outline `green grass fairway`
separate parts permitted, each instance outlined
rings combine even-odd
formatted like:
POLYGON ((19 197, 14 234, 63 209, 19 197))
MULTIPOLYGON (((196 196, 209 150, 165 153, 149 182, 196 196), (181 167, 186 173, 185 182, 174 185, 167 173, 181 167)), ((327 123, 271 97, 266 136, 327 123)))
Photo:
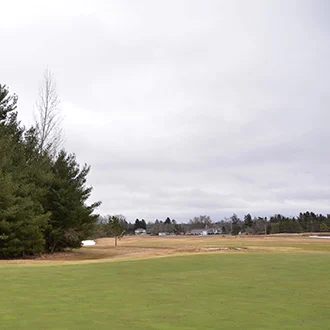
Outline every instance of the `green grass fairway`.
POLYGON ((124 261, 75 265, 50 265, 0 264, 0 329, 115 329, 145 330, 150 329, 277 329, 330 329, 330 254, 276 253, 221 253, 131 261, 124 261))

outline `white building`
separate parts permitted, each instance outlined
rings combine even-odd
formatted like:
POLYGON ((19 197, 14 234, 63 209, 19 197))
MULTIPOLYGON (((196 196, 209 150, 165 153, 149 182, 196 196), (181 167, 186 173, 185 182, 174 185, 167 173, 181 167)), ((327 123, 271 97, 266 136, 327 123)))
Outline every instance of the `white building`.
POLYGON ((146 230, 142 228, 139 228, 135 230, 135 235, 145 235, 146 234, 146 230))
POLYGON ((221 234, 221 230, 219 229, 214 228, 210 228, 208 229, 192 229, 190 233, 192 235, 198 235, 203 236, 210 235, 221 234))
POLYGON ((208 235, 207 229, 195 229, 191 230, 190 234, 193 235, 199 235, 204 236, 208 235))

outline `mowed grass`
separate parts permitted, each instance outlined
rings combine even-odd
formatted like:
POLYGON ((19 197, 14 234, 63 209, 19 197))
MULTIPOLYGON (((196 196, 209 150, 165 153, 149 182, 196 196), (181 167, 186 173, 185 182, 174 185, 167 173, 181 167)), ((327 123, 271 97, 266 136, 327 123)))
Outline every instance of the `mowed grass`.
POLYGON ((73 265, 26 265, 4 264, 0 265, 0 329, 7 329, 183 329, 330 329, 330 254, 294 253, 218 253, 171 257, 131 261, 122 261, 73 265))

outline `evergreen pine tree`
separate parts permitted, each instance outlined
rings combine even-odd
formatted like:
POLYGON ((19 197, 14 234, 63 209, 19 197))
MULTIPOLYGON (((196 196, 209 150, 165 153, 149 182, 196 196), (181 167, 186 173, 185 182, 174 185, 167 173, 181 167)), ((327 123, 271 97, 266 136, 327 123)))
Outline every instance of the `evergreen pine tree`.
POLYGON ((36 156, 36 151, 32 149, 27 154, 27 144, 24 137, 24 129, 17 120, 16 106, 17 98, 9 96, 8 90, 0 85, 0 153, 2 156, 0 162, 0 258, 9 258, 22 257, 39 253, 44 251, 44 241, 43 232, 49 215, 43 211, 40 201, 40 195, 37 195, 38 190, 38 186, 31 176, 32 172, 38 172, 38 164, 31 162, 31 159, 36 156))
POLYGON ((102 203, 98 202, 86 206, 86 201, 90 196, 92 189, 91 187, 86 187, 86 177, 91 167, 85 165, 81 170, 76 160, 75 155, 69 154, 62 150, 58 155, 52 167, 54 177, 44 203, 45 210, 51 212, 51 214, 46 232, 46 247, 49 252, 59 251, 65 248, 77 248, 81 246, 81 241, 91 235, 98 218, 98 214, 93 214, 93 211, 102 203))

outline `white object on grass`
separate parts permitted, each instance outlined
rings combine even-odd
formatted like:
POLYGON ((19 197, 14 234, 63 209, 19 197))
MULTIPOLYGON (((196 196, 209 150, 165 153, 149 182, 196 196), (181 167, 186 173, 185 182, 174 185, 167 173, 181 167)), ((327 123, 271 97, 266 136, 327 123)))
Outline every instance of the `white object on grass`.
POLYGON ((92 246, 96 244, 97 243, 93 240, 84 240, 83 242, 82 240, 82 245, 85 246, 92 246))

